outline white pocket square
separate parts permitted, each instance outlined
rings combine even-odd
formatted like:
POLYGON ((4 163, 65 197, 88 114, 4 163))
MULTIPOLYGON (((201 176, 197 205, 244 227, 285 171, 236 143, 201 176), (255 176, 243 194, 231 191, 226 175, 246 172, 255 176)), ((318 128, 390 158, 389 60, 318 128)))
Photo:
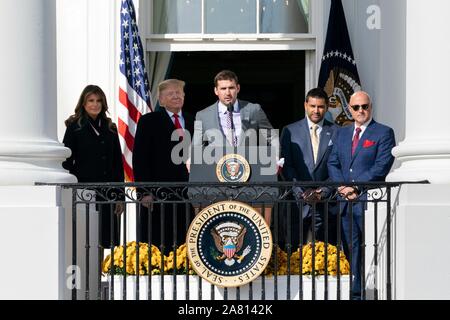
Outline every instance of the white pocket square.
POLYGON ((328 147, 333 146, 333 142, 331 139, 328 144, 328 147))

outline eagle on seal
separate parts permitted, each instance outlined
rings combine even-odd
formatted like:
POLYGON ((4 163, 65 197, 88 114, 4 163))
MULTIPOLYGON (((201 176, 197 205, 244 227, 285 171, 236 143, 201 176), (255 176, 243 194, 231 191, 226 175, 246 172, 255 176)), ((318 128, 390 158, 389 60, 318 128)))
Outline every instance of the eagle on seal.
POLYGON ((247 230, 242 225, 238 225, 241 227, 239 232, 236 236, 224 235, 220 235, 218 231, 214 227, 211 231, 211 234, 214 240, 216 248, 222 255, 216 258, 219 261, 224 261, 227 266, 232 266, 235 262, 235 258, 240 263, 245 256, 250 252, 250 245, 245 249, 242 255, 235 254, 240 251, 243 245, 245 235, 247 230))

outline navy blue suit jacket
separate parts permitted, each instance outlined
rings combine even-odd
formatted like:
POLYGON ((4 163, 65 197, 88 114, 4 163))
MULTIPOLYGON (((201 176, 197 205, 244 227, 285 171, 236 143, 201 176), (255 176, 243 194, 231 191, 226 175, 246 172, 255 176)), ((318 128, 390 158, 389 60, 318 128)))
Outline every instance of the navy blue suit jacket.
POLYGON ((359 182, 384 181, 392 166, 394 158, 391 152, 395 144, 395 139, 394 132, 391 128, 372 120, 361 137, 358 145, 352 157, 351 152, 354 125, 347 126, 339 129, 336 136, 331 154, 328 160, 328 169, 331 180, 337 182, 359 182))
MULTIPOLYGON (((307 119, 306 118, 289 125, 284 128, 281 137, 281 156, 285 161, 282 172, 285 179, 289 181, 299 181, 303 182, 322 181, 327 181, 329 178, 327 162, 332 149, 334 137, 337 127, 332 123, 324 119, 324 121, 320 137, 318 156, 316 164, 314 162, 311 140, 307 119)), ((309 206, 305 205, 303 213, 304 217, 309 215, 309 206)), ((325 197, 329 194, 330 190, 328 188, 324 188, 325 197)), ((294 191, 297 197, 302 190, 299 188, 294 191)))

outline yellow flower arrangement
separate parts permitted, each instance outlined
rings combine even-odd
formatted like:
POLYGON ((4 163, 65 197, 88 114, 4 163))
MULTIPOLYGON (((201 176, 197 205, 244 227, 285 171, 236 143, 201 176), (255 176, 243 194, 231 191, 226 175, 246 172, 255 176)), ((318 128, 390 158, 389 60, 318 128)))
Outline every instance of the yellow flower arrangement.
POLYGON ((174 268, 175 261, 174 252, 172 251, 170 252, 168 257, 165 257, 165 264, 168 272, 173 271, 174 269, 178 272, 185 273, 188 268, 188 263, 189 265, 189 274, 194 274, 193 268, 192 267, 187 258, 187 248, 186 244, 184 244, 177 248, 176 253, 176 265, 174 268))
MULTIPOLYGON (((148 275, 150 268, 152 275, 161 274, 163 264, 164 273, 172 273, 174 270, 174 251, 170 252, 169 256, 163 256, 160 251, 156 246, 152 245, 151 250, 151 255, 149 255, 149 247, 147 243, 139 243, 139 262, 137 267, 137 244, 135 240, 126 244, 126 261, 124 264, 124 247, 122 246, 116 247, 113 254, 114 266, 113 273, 121 275, 125 274, 130 275, 148 275), (149 256, 151 256, 150 262, 149 260, 149 256)), ((186 247, 184 244, 176 250, 176 266, 175 271, 177 274, 181 274, 185 273, 187 268, 186 251, 186 247)), ((111 255, 108 255, 103 262, 102 267, 102 272, 105 274, 111 272, 111 255)), ((189 266, 189 273, 193 273, 191 265, 189 266)))
MULTIPOLYGON (((289 265, 291 275, 298 275, 300 272, 300 257, 302 257, 302 274, 307 275, 311 275, 313 271, 312 260, 312 243, 302 246, 302 256, 300 256, 300 248, 295 251, 291 256, 289 265)), ((325 242, 315 242, 315 275, 325 275, 325 242)), ((328 275, 335 276, 337 275, 337 248, 329 243, 327 249, 327 271, 328 275)), ((287 275, 288 273, 287 253, 278 248, 277 253, 277 275, 287 275)), ((340 251, 339 266, 341 275, 348 275, 350 267, 343 251, 340 251)), ((269 276, 274 275, 275 271, 275 257, 273 254, 271 261, 266 269, 265 274, 269 276)))
MULTIPOLYGON (((188 270, 187 249, 185 243, 176 249, 176 259, 173 251, 169 253, 169 256, 163 256, 160 251, 156 246, 152 245, 151 252, 151 260, 149 261, 149 247, 147 243, 139 243, 139 267, 136 266, 137 258, 136 242, 133 241, 126 244, 126 262, 124 262, 124 247, 120 246, 115 248, 113 256, 114 264, 114 274, 119 275, 127 274, 128 275, 147 275, 150 269, 149 262, 151 265, 151 275, 162 274, 161 262, 163 259, 163 265, 164 273, 169 274, 175 273, 178 274, 195 274, 190 262, 188 270)), ((315 275, 325 275, 325 244, 322 242, 315 242, 315 275)), ((302 246, 302 274, 307 275, 312 274, 312 243, 302 246)), ((328 244, 327 269, 328 275, 337 276, 337 249, 335 246, 328 244)), ((277 247, 276 258, 277 256, 277 275, 288 275, 288 257, 287 253, 277 247)), ((300 270, 300 247, 291 255, 289 263, 291 275, 298 275, 300 270)), ((340 251, 339 266, 341 275, 348 275, 350 267, 343 251, 340 251)), ((270 262, 265 271, 265 275, 273 276, 275 272, 275 254, 273 254, 270 262)), ((108 255, 105 259, 102 266, 102 272, 106 274, 111 272, 111 255, 108 255)))

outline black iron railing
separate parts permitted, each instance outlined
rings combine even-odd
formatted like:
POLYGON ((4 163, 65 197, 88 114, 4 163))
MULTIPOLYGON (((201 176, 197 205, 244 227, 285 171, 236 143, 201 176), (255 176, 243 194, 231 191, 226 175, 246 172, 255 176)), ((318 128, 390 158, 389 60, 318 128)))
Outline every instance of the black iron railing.
MULTIPOLYGON (((344 183, 315 182, 309 183, 278 182, 268 183, 223 184, 219 183, 118 183, 96 184, 59 184, 64 189, 71 190, 71 238, 65 240, 71 242, 71 264, 80 268, 85 299, 208 299, 217 299, 219 294, 224 299, 288 299, 392 299, 392 229, 391 216, 392 196, 403 183, 366 183, 362 182, 344 183), (186 254, 177 255, 193 217, 205 207, 223 200, 244 202, 269 217, 273 241, 272 260, 267 270, 255 281, 244 288, 223 289, 210 285, 190 271, 186 254), (349 219, 347 235, 354 236, 354 215, 361 207, 365 212, 360 218, 361 231, 360 258, 355 257, 356 250, 350 241, 346 241, 343 219, 349 219), (315 226, 318 219, 322 220, 323 232, 313 231, 306 240, 304 225, 307 220, 303 217, 304 207, 309 207, 311 225, 315 226), (340 185, 357 186, 357 197, 350 201, 342 198, 337 191, 340 185), (298 195, 317 188, 326 189, 325 196, 304 198, 298 195), (130 219, 135 219, 135 234, 130 234, 130 219), (119 216, 117 206, 124 206, 123 211, 119 216), (361 292, 356 287, 354 281, 359 281, 361 292), (93 231, 92 224, 94 220, 98 227, 93 231), (345 252, 345 258, 341 264, 341 254, 345 252), (361 278, 353 277, 359 272, 361 278), (357 258, 360 263, 351 263, 357 258), (166 268, 171 262, 172 268, 166 268)), ((80 288, 74 287, 72 291, 72 299, 80 298, 80 288)))

